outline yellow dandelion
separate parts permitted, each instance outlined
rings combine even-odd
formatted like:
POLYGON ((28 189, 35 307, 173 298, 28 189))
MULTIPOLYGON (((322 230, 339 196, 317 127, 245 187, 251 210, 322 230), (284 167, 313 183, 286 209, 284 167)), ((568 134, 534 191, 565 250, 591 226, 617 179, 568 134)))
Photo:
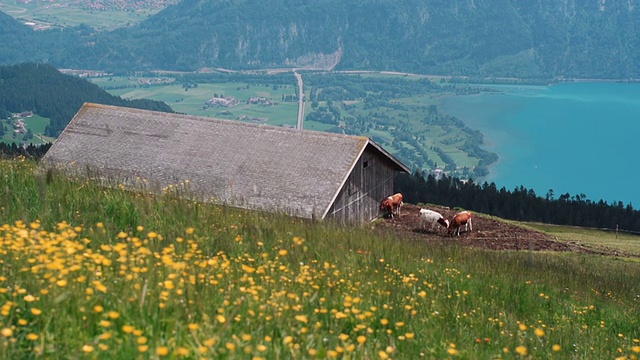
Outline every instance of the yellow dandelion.
POLYGON ((406 333, 405 336, 407 339, 413 339, 415 336, 415 334, 413 333, 406 333))
POLYGON ((378 352, 378 357, 383 360, 389 359, 389 355, 384 351, 383 352, 382 350, 378 352))
POLYGON ((94 351, 94 347, 90 345, 85 345, 82 347, 82 351, 86 353, 90 353, 94 351))
POLYGON ((189 355, 190 351, 187 348, 183 347, 179 347, 176 352, 180 356, 185 356, 189 355))
POLYGON ((288 251, 284 249, 281 250, 277 253, 281 256, 286 256, 288 253, 288 251))
POLYGON ((515 352, 522 356, 526 356, 528 352, 527 347, 522 345, 517 347, 516 346, 515 352))
POLYGON ((521 331, 525 331, 529 328, 524 324, 520 324, 519 327, 519 328, 521 331))
POLYGON ((305 315, 296 315, 295 318, 296 320, 304 323, 308 323, 308 317, 305 315))
POLYGON ((545 334, 544 330, 540 329, 541 328, 536 328, 534 332, 536 336, 541 337, 543 337, 545 334))
POLYGON ((264 352, 268 350, 268 349, 264 344, 260 344, 256 346, 256 349, 260 352, 264 352))
POLYGON ((68 283, 67 280, 63 279, 56 281, 56 285, 60 286, 58 287, 63 287, 67 286, 68 283))
POLYGON ((361 336, 363 335, 359 336, 358 335, 357 339, 356 339, 359 344, 364 344, 367 340, 366 336, 361 336))
POLYGON ((458 355, 459 353, 459 351, 457 349, 453 348, 448 348, 447 351, 448 354, 453 355, 458 355))
POLYGON ((552 346, 552 350, 555 352, 557 352, 561 351, 561 346, 559 344, 555 344, 552 346))
POLYGON ((331 358, 336 358, 340 355, 339 354, 337 351, 333 350, 330 350, 328 351, 327 352, 327 356, 331 358))
POLYGON ((234 352, 236 349, 236 344, 232 343, 226 343, 225 346, 229 351, 234 352))
POLYGON ((125 325, 121 327, 124 333, 128 334, 132 333, 135 329, 135 327, 131 325, 125 325))
POLYGON ((125 232, 122 231, 117 234, 117 236, 118 238, 123 239, 128 237, 128 234, 125 232))
POLYGON ((40 309, 36 308, 31 308, 31 313, 34 315, 39 315, 43 312, 40 309))
POLYGON ((149 347, 146 345, 141 345, 139 346, 138 347, 138 351, 143 353, 148 351, 149 347))
POLYGON ((165 346, 161 346, 156 348, 156 354, 159 356, 165 356, 169 354, 169 348, 165 346))
POLYGON ((114 311, 109 311, 108 316, 108 317, 112 319, 116 319, 120 316, 118 312, 114 311))
POLYGON ((222 315, 217 315, 217 321, 222 324, 226 322, 226 318, 222 315))
POLYGON ((188 324, 189 331, 190 330, 194 331, 199 329, 199 324, 195 323, 192 323, 188 324))
POLYGON ((31 333, 26 336, 27 339, 33 341, 38 340, 39 336, 37 334, 31 333))
POLYGON ((146 344, 148 340, 145 336, 141 336, 137 338, 136 342, 139 344, 146 344))
POLYGON ((251 341, 252 337, 250 334, 242 334, 241 337, 243 341, 251 341))
POLYGON ((98 348, 99 346, 100 350, 105 351, 109 349, 109 346, 105 344, 101 343, 99 345, 98 343, 98 348))
POLYGON ((26 302, 32 302, 36 300, 36 298, 32 295, 28 295, 23 298, 26 302))
POLYGON ((190 227, 186 229, 186 234, 191 235, 194 233, 195 229, 192 227, 190 227))
POLYGON ((99 337, 100 340, 109 340, 112 336, 113 335, 109 332, 108 332, 101 334, 99 337))
POLYGON ((97 305, 93 307, 94 311, 99 313, 104 311, 104 307, 99 305, 97 305))
POLYGON ((307 352, 310 356, 314 356, 318 354, 316 353, 318 353, 316 349, 311 348, 310 349, 309 348, 307 352))
POLYGON ((157 238, 158 236, 157 232, 152 231, 147 234, 147 237, 151 239, 157 238))
POLYGON ((349 335, 342 333, 338 336, 340 340, 345 341, 349 338, 349 335))
POLYGON ((249 273, 253 273, 257 270, 255 268, 245 264, 241 264, 243 265, 241 266, 243 271, 249 273))
POLYGON ((283 343, 286 345, 289 344, 293 341, 293 337, 291 336, 287 336, 283 339, 283 343))
POLYGON ((213 338, 211 338, 203 341, 203 345, 210 347, 214 346, 216 342, 217 341, 213 338))
POLYGON ((387 319, 381 319, 380 322, 381 324, 386 326, 387 324, 388 326, 389 322, 387 319))
POLYGON ((111 322, 107 320, 101 320, 99 323, 99 325, 103 327, 107 327, 111 326, 111 322))
POLYGON ((9 328, 2 328, 4 329, 0 330, 0 334, 1 334, 5 337, 11 337, 13 334, 13 330, 9 328))

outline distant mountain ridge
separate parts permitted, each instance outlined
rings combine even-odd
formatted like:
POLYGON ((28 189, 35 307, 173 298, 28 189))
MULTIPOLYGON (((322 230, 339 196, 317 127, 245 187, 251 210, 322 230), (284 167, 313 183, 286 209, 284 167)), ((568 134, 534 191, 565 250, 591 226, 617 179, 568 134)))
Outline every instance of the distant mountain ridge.
POLYGON ((105 33, 97 33, 86 27, 30 34, 0 13, 0 64, 28 61, 44 61, 60 68, 77 68, 122 71, 162 69, 192 71, 204 67, 222 67, 236 69, 290 67, 350 70, 386 70, 447 75, 536 78, 585 78, 624 79, 640 77, 640 9, 632 1, 616 2, 597 0, 534 1, 530 0, 363 0, 358 2, 331 0, 273 0, 268 2, 251 0, 183 0, 131 28, 124 28, 105 33), (24 44, 21 52, 5 51, 8 44, 24 44), (29 44, 15 38, 29 39, 29 44))

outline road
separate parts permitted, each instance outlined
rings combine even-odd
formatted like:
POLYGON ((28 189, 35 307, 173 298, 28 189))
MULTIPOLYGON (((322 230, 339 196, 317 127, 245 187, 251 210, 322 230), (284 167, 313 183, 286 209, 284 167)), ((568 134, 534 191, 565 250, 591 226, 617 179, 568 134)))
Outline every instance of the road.
POLYGON ((304 108, 305 106, 303 88, 303 80, 301 75, 295 70, 294 71, 294 75, 296 76, 298 84, 299 90, 299 105, 298 112, 297 129, 303 129, 304 115, 304 108))

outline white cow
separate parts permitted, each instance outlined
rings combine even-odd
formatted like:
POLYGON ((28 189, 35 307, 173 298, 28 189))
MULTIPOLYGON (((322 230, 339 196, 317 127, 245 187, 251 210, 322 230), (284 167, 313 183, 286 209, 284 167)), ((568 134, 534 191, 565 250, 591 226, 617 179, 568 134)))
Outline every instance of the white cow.
POLYGON ((424 209, 420 209, 420 213, 419 215, 421 222, 421 226, 426 230, 429 225, 432 232, 438 224, 444 227, 448 228, 449 224, 449 220, 445 219, 441 214, 435 211, 422 208, 424 209))

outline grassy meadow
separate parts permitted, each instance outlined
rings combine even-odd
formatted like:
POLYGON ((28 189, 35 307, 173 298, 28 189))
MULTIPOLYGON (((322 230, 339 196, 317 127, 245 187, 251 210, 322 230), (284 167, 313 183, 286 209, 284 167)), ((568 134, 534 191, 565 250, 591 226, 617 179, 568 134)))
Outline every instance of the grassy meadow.
POLYGON ((587 255, 516 252, 492 252, 446 244, 426 244, 375 231, 375 222, 358 227, 306 221, 276 214, 258 213, 189 201, 187 184, 168 188, 164 194, 154 196, 130 189, 102 188, 91 182, 38 172, 34 162, 0 159, 0 357, 8 359, 28 358, 93 359, 295 359, 303 358, 382 359, 499 359, 637 359, 640 354, 640 265, 636 262, 587 255))
POLYGON ((15 134, 14 131, 13 125, 5 120, 0 120, 0 126, 5 126, 7 130, 3 136, 0 136, 0 142, 11 144, 13 143, 20 144, 26 143, 35 144, 43 144, 54 141, 55 139, 44 135, 45 128, 49 125, 50 119, 35 115, 30 117, 22 119, 26 128, 31 130, 34 135, 32 139, 25 140, 25 134, 15 134))
POLYGON ((233 120, 237 120, 244 116, 251 118, 262 118, 267 120, 262 123, 277 126, 287 125, 295 126, 297 122, 298 102, 281 102, 283 96, 296 95, 296 88, 292 86, 283 86, 276 89, 270 85, 254 85, 233 83, 203 84, 186 89, 180 84, 171 84, 148 87, 138 87, 114 88, 124 86, 132 86, 136 84, 136 78, 131 79, 120 77, 100 77, 89 79, 94 83, 101 87, 109 89, 109 93, 125 99, 149 99, 166 102, 176 112, 199 116, 212 117, 233 120), (240 104, 228 108, 220 107, 203 108, 207 101, 214 97, 214 94, 219 96, 232 97, 241 101, 240 104), (273 100, 277 105, 265 106, 247 104, 246 100, 252 97, 262 97, 273 100))
POLYGON ((119 27, 128 26, 138 23, 159 12, 162 9, 157 9, 119 10, 113 9, 106 11, 84 9, 71 2, 61 1, 56 3, 40 2, 23 2, 19 3, 11 0, 0 0, 0 10, 17 19, 35 23, 34 29, 47 29, 51 27, 71 27, 85 24, 93 28, 100 30, 112 30, 119 27))

